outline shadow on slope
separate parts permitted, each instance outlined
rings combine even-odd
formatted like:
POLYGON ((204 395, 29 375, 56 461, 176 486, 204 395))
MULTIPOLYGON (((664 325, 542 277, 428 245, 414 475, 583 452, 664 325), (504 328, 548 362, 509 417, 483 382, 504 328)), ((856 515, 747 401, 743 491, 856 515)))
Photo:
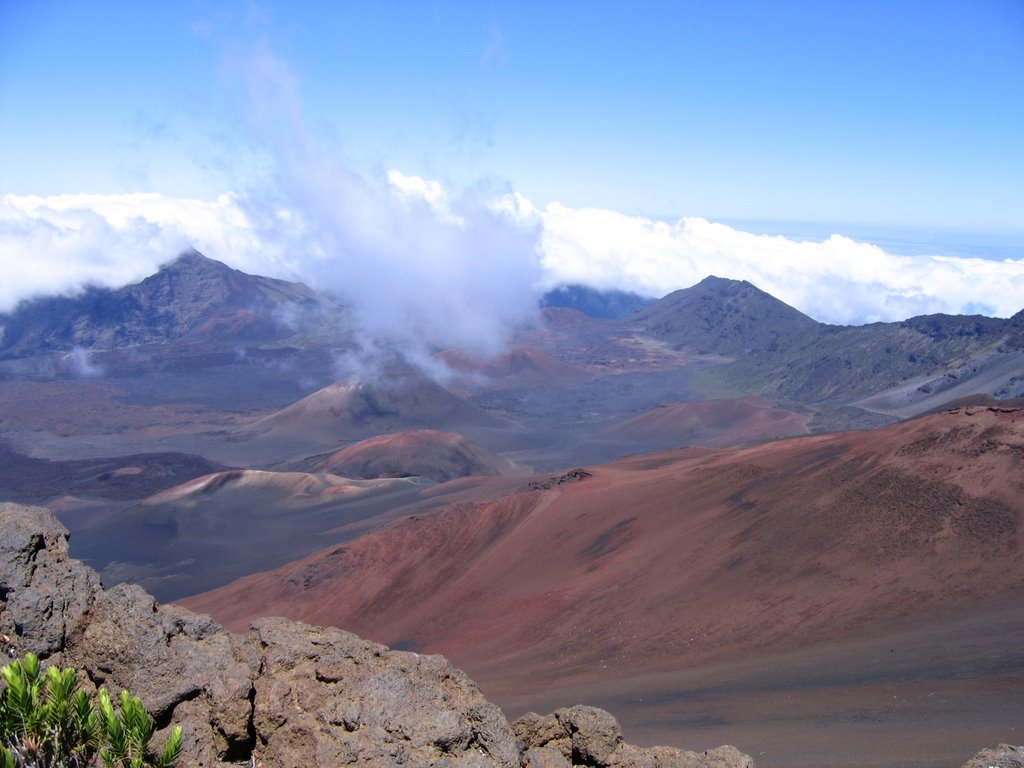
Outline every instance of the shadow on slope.
POLYGON ((416 498, 422 482, 415 479, 356 481, 325 474, 231 470, 193 479, 132 504, 61 499, 51 505, 73 535, 72 554, 100 572, 107 585, 127 581, 138 583, 163 601, 226 583, 256 569, 281 565, 321 547, 349 538, 380 525, 378 518, 416 498))

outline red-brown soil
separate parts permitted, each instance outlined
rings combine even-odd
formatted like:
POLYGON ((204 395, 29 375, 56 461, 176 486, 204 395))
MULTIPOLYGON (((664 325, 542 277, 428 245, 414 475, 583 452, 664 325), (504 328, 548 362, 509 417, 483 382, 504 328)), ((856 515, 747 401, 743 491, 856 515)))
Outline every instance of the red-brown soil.
POLYGON ((415 430, 393 434, 377 436, 339 450, 316 462, 317 467, 342 476, 355 478, 424 477, 440 482, 471 475, 497 475, 510 472, 514 467, 510 462, 458 434, 433 430, 415 430))
POLYGON ((604 690, 603 700, 627 705, 622 719, 654 739, 689 725, 706 734, 722 734, 757 756, 757 743, 772 744, 763 765, 868 765, 875 758, 831 755, 828 762, 800 761, 800 740, 811 738, 823 711, 865 722, 835 733, 852 742, 889 733, 892 748, 904 718, 909 735, 935 732, 924 752, 901 754, 904 765, 933 765, 938 750, 975 748, 986 729, 1021 710, 1024 661, 1017 642, 1006 642, 1007 627, 1021 627, 1024 590, 1024 411, 968 406, 870 432, 804 437, 737 450, 690 449, 637 457, 589 470, 592 476, 479 504, 465 503, 405 521, 279 569, 185 601, 240 630, 255 615, 281 614, 319 624, 335 624, 388 643, 445 653, 481 683, 486 693, 512 709, 575 698, 585 690, 604 690), (944 702, 959 702, 965 713, 961 730, 949 733, 950 704, 933 704, 948 717, 921 724, 921 709, 897 706, 899 697, 925 695, 929 687, 944 702))
POLYGON ((617 424, 605 430, 604 434, 618 438, 653 443, 674 442, 678 445, 693 445, 705 447, 724 447, 743 443, 807 433, 808 416, 774 406, 757 396, 716 400, 663 404, 617 424))
POLYGON ((336 382, 268 416, 256 420, 240 431, 240 437, 265 439, 272 435, 296 438, 314 446, 318 441, 330 443, 351 442, 412 427, 445 424, 477 426, 499 424, 498 419, 479 410, 425 377, 415 374, 381 375, 377 380, 363 381, 353 378, 336 382))
POLYGON ((566 364, 543 350, 522 345, 491 358, 478 358, 460 350, 447 350, 437 355, 458 377, 457 389, 464 388, 471 390, 482 385, 494 389, 516 387, 557 386, 569 384, 589 378, 588 373, 579 367, 566 364))

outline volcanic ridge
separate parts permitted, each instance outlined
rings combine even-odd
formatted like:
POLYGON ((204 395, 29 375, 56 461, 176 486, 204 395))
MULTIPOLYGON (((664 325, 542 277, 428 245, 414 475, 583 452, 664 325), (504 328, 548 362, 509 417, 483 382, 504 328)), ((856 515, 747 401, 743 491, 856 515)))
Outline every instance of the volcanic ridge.
MULTIPOLYGON (((535 320, 513 330, 505 350, 491 357, 445 348, 414 365, 383 340, 361 338, 343 299, 321 295, 302 284, 247 275, 190 250, 139 284, 31 300, 0 319, 0 499, 45 504, 70 529, 72 551, 108 583, 137 582, 161 600, 181 601, 241 632, 267 613, 350 630, 416 653, 443 653, 472 674, 507 712, 566 711, 582 699, 609 708, 641 744, 663 743, 683 728, 701 750, 729 742, 756 752, 759 766, 951 766, 980 745, 1015 738, 1024 706, 1024 658, 1015 639, 1024 633, 1024 310, 1010 318, 932 315, 861 326, 825 326, 746 282, 712 277, 656 300, 565 285, 540 298, 535 320)), ((579 714, 527 717, 513 737, 559 753, 508 753, 516 765, 604 764, 572 740, 579 714)), ((245 724, 225 738, 217 757, 254 755, 245 724)), ((639 752, 622 765, 697 765, 639 752)), ((265 640, 298 632, 274 619, 253 630, 265 640)), ((148 601, 127 587, 96 603, 148 601)), ((187 618, 188 632, 222 637, 198 619, 187 618)), ((248 671, 235 681, 248 692, 254 680, 248 671)), ((395 663, 418 666, 412 653, 395 663)))

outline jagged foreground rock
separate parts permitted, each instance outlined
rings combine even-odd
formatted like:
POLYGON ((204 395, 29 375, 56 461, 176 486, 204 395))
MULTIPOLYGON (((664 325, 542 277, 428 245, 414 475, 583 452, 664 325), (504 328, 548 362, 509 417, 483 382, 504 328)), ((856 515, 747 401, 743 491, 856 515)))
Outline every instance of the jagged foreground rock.
POLYGON ((104 591, 96 572, 68 556, 68 531, 45 509, 0 503, 0 631, 9 656, 33 651, 53 663, 75 666, 88 676, 87 685, 126 688, 140 696, 162 730, 176 723, 185 729, 182 766, 260 765, 266 768, 302 766, 492 766, 537 768, 576 765, 628 768, 748 768, 754 761, 730 746, 699 754, 667 747, 641 748, 624 743, 619 725, 609 713, 588 706, 570 707, 545 716, 529 714, 510 725, 500 710, 485 699, 475 684, 441 656, 394 651, 337 629, 321 628, 277 618, 259 620, 246 635, 232 635, 211 619, 172 605, 159 605, 139 587, 122 585, 104 591))

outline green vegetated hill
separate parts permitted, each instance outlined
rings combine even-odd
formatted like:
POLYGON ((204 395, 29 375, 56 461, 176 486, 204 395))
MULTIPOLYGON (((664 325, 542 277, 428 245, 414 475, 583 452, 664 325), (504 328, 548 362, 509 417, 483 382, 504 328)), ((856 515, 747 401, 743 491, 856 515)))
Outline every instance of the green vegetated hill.
POLYGON ((1020 396, 1024 391, 1024 310, 1008 320, 981 316, 926 315, 891 323, 876 323, 860 326, 835 326, 817 322, 747 282, 710 277, 693 287, 672 293, 631 317, 641 333, 699 353, 711 352, 733 356, 734 362, 701 373, 702 388, 719 395, 757 394, 780 403, 852 403, 902 387, 909 390, 877 404, 881 410, 924 409, 935 396, 950 398, 964 394, 984 393, 1002 397, 1020 396))

